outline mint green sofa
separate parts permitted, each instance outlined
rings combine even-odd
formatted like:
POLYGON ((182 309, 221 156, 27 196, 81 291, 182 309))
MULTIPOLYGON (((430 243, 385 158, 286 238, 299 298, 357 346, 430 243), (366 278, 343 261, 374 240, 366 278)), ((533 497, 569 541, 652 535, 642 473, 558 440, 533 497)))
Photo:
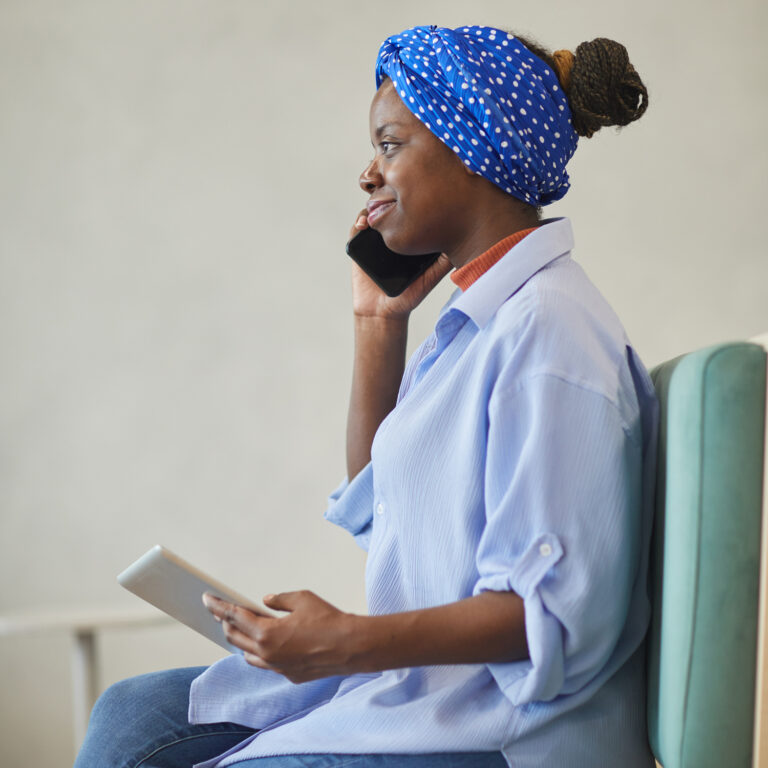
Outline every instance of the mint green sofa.
POLYGON ((651 372, 661 405, 659 464, 651 573, 654 608, 648 647, 649 694, 648 699, 649 739, 655 755, 664 768, 752 768, 753 760, 754 715, 758 649, 760 567, 763 496, 766 384, 766 350, 757 343, 730 343, 696 351, 660 365, 651 372))

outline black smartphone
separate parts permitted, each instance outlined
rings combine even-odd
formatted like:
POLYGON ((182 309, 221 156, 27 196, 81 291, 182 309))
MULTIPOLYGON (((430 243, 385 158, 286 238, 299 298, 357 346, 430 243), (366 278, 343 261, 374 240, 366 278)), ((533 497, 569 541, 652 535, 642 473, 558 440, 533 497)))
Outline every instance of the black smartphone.
POLYGON ((347 243, 346 250, 348 254, 375 282, 389 297, 398 296, 432 264, 436 261, 440 254, 436 253, 410 256, 397 253, 391 250, 386 246, 382 237, 377 230, 368 227, 361 231, 347 243))

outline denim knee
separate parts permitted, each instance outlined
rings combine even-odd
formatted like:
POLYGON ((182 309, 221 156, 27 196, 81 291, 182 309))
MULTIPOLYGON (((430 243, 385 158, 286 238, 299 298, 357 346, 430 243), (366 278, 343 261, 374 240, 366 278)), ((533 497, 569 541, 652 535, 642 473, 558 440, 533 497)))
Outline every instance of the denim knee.
POLYGON ((74 767, 109 766, 125 765, 126 756, 141 753, 171 736, 188 728, 187 714, 191 681, 205 669, 201 667, 173 670, 146 674, 120 681, 107 688, 97 701, 92 711, 87 734, 74 767))
POLYGON ((117 725, 124 724, 129 727, 135 716, 140 715, 143 708, 142 703, 145 698, 143 681, 144 675, 137 678, 128 678, 115 683, 108 687, 98 698, 91 713, 90 725, 104 725, 112 729, 117 725))

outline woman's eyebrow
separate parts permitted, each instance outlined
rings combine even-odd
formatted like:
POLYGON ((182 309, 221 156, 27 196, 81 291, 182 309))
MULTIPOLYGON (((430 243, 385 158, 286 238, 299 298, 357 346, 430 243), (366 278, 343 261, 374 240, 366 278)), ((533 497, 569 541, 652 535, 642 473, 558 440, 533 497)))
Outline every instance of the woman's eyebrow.
POLYGON ((380 126, 376 129, 375 134, 376 138, 380 138, 386 131, 395 126, 402 127, 402 123, 396 122, 389 122, 380 126))

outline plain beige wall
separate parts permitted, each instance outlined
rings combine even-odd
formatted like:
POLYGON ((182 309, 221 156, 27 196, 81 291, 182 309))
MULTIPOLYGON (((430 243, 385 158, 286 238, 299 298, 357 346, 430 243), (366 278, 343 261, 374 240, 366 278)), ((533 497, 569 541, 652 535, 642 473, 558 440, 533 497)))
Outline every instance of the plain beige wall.
MULTIPOLYGON (((570 166, 572 190, 547 213, 572 217, 577 243, 575 255, 612 302, 648 365, 695 347, 768 330, 768 264, 760 231, 767 193, 765 36, 768 7, 760 0, 623 2, 599 0, 536 3, 391 0, 387 3, 233 0, 1 0, 0 25, 0 612, 65 604, 135 606, 135 599, 117 586, 114 575, 150 545, 161 541, 237 588, 259 594, 308 586, 346 609, 364 611, 363 556, 345 534, 321 520, 326 496, 343 474, 343 436, 351 357, 349 268, 343 247, 350 224, 365 200, 356 180, 371 151, 366 129, 375 55, 382 38, 414 24, 488 23, 531 34, 552 50, 603 35, 624 41, 651 94, 648 115, 619 134, 611 129, 582 144, 570 166)), ((54 768, 71 764, 68 647, 63 635, 0 640, 0 765, 54 768)), ((218 650, 181 626, 105 633, 101 643, 103 681, 169 666, 211 663, 218 650)), ((450 288, 445 284, 413 319, 413 343, 425 335, 450 288)))

